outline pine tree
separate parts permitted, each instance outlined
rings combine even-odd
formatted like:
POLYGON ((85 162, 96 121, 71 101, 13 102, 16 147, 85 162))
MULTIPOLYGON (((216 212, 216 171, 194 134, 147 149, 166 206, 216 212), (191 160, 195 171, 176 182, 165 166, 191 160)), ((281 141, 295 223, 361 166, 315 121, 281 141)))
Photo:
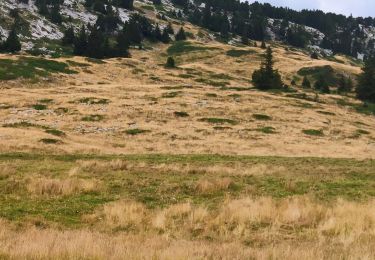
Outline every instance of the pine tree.
POLYGON ((267 47, 265 41, 262 41, 261 46, 262 49, 266 49, 267 47))
POLYGON ((344 76, 345 75, 341 75, 341 77, 339 79, 338 83, 338 87, 337 89, 339 93, 343 93, 347 92, 347 81, 344 76))
POLYGON ((13 53, 17 52, 21 50, 21 44, 17 34, 17 32, 14 26, 13 27, 11 31, 10 31, 8 36, 4 43, 2 45, 1 49, 6 52, 10 52, 13 53))
POLYGON ((159 24, 156 24, 155 28, 153 32, 153 38, 158 41, 162 41, 162 34, 160 29, 159 24))
POLYGON ((182 26, 178 32, 175 37, 176 41, 183 41, 187 39, 185 32, 182 26))
POLYGON ((102 31, 95 27, 92 27, 87 42, 87 47, 85 53, 88 57, 90 57, 100 59, 105 57, 107 52, 109 48, 109 45, 107 41, 107 46, 105 46, 106 40, 105 36, 103 35, 102 31))
POLYGON ((347 80, 347 92, 351 92, 353 89, 353 82, 350 76, 347 80))
POLYGON ((169 22, 166 28, 166 29, 168 33, 169 34, 173 34, 173 36, 175 32, 174 31, 172 24, 169 22))
POLYGON ((60 24, 62 23, 63 19, 61 14, 60 5, 58 4, 54 4, 54 6, 52 8, 50 15, 50 19, 53 23, 60 24))
POLYGON ((172 57, 168 57, 167 61, 165 66, 168 68, 174 68, 176 67, 174 58, 172 57))
POLYGON ((302 82, 302 87, 305 88, 311 88, 311 84, 309 80, 305 75, 302 82))
POLYGON ((375 102, 375 56, 370 56, 372 57, 367 58, 365 62, 365 66, 362 68, 362 72, 358 80, 358 85, 356 89, 356 93, 359 99, 366 101, 375 102))
POLYGON ((70 27, 66 30, 65 29, 64 35, 62 39, 62 44, 65 45, 70 45, 74 44, 75 36, 74 28, 72 26, 70 27))
POLYGON ((268 47, 266 53, 264 62, 262 62, 260 69, 255 71, 254 72, 252 76, 252 80, 255 87, 261 90, 277 89, 281 89, 284 85, 281 79, 281 76, 278 71, 273 68, 274 63, 273 59, 273 55, 271 47, 268 47))
POLYGON ((142 33, 139 26, 137 22, 132 19, 129 20, 131 21, 129 21, 124 24, 123 31, 124 35, 129 39, 130 44, 135 44, 140 45, 142 41, 142 33))
POLYGON ((241 40, 242 44, 247 45, 249 44, 249 40, 248 35, 249 34, 248 30, 248 26, 245 26, 244 30, 243 31, 241 36, 241 40))
POLYGON ((162 34, 161 38, 161 42, 165 43, 169 43, 171 40, 170 35, 169 37, 168 29, 166 28, 164 28, 162 34))
POLYGON ((36 7, 37 5, 38 10, 41 15, 47 16, 49 15, 49 11, 48 9, 46 0, 36 0, 35 3, 36 7))
POLYGON ((116 44, 117 56, 124 57, 130 57, 129 49, 130 43, 129 39, 124 32, 124 30, 117 35, 116 44))
POLYGON ((85 26, 82 26, 80 31, 74 42, 74 54, 80 56, 84 55, 87 48, 87 43, 88 45, 87 38, 86 30, 85 26))
POLYGON ((310 57, 313 59, 319 59, 319 56, 317 52, 313 52, 310 57))
POLYGON ((315 83, 314 86, 315 89, 323 93, 330 93, 330 90, 328 84, 325 79, 324 76, 321 75, 315 83))

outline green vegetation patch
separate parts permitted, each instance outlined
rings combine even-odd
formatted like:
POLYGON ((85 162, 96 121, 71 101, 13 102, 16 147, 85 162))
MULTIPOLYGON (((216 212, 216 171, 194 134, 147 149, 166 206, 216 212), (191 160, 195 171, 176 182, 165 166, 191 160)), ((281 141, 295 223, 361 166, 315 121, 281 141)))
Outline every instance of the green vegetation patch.
POLYGON ((229 124, 234 125, 238 124, 238 122, 234 120, 230 119, 220 118, 202 118, 198 120, 201 122, 205 122, 215 124, 229 124))
POLYGON ((361 129, 357 129, 359 130, 356 130, 356 134, 357 133, 361 135, 368 135, 371 133, 369 131, 361 129))
POLYGON ((353 103, 345 99, 339 99, 338 101, 337 99, 337 104, 341 106, 351 107, 352 108, 357 112, 362 114, 371 115, 375 115, 375 103, 368 102, 357 104, 359 103, 353 103))
POLYGON ((48 129, 44 131, 46 132, 46 133, 57 136, 62 137, 67 135, 62 131, 57 129, 48 129))
POLYGON ((314 136, 324 136, 324 134, 322 130, 310 129, 305 129, 307 130, 303 130, 302 132, 307 135, 314 136))
POLYGON ((44 104, 36 104, 32 106, 35 110, 46 110, 47 108, 48 107, 44 104))
POLYGON ((20 121, 22 122, 8 123, 3 125, 3 127, 8 128, 34 128, 49 129, 49 127, 32 123, 25 121, 20 121))
POLYGON ((329 65, 324 65, 326 66, 305 67, 300 69, 297 73, 301 76, 306 76, 311 78, 309 79, 315 80, 320 79, 318 78, 323 77, 329 85, 337 85, 338 83, 338 78, 333 68, 329 65))
POLYGON ((187 112, 181 111, 178 111, 174 112, 174 115, 177 117, 189 117, 189 114, 187 112))
POLYGON ((129 135, 133 136, 142 134, 150 132, 150 130, 139 129, 137 128, 135 129, 130 129, 125 131, 126 134, 129 135))
POLYGON ((108 104, 110 103, 109 99, 100 98, 90 97, 86 97, 79 99, 74 103, 78 103, 94 105, 103 104, 103 105, 108 104))
POLYGON ((48 154, 26 153, 4 153, 0 155, 1 170, 11 169, 12 174, 3 174, 0 179, 0 217, 18 223, 24 221, 37 220, 44 224, 61 227, 80 228, 88 227, 92 224, 86 222, 83 217, 94 213, 101 209, 105 203, 119 200, 140 202, 145 204, 147 208, 164 208, 176 204, 189 202, 210 209, 216 209, 222 206, 224 200, 249 197, 291 198, 304 195, 321 202, 335 203, 338 198, 359 202, 370 201, 375 198, 375 175, 375 160, 365 160, 324 158, 302 158, 212 155, 172 155, 162 154, 126 155, 48 154), (74 177, 100 183, 98 189, 94 191, 56 196, 30 196, 27 186, 29 180, 43 175, 47 178, 62 179, 67 178, 67 172, 76 167, 81 167, 74 177), (230 184, 227 188, 214 190, 208 193, 197 192, 197 183, 203 179, 212 184, 225 178, 230 179, 230 184), (126 174, 122 167, 114 167, 111 161, 133 166, 126 169, 126 174), (245 174, 249 169, 254 173, 245 174), (234 171, 227 171, 235 166, 234 171), (266 175, 262 169, 267 169, 266 175))
POLYGON ((336 114, 332 112, 319 110, 318 112, 317 110, 317 113, 321 113, 320 114, 333 116, 336 114))
POLYGON ((29 57, 21 57, 16 60, 4 59, 0 59, 0 80, 12 80, 20 78, 27 79, 35 79, 39 77, 48 77, 53 73, 76 74, 77 72, 69 69, 69 65, 65 63, 41 58, 29 57))
POLYGON ((47 138, 40 139, 40 142, 46 144, 62 144, 62 141, 58 139, 48 138, 47 138))
POLYGON ((266 126, 268 127, 263 127, 256 129, 256 131, 261 132, 265 134, 273 134, 278 133, 274 130, 277 130, 273 127, 272 127, 266 126))
POLYGON ((193 52, 208 51, 214 50, 218 50, 218 48, 213 47, 209 47, 202 45, 204 44, 196 43, 192 43, 188 41, 175 41, 167 50, 167 54, 170 56, 176 56, 185 54, 193 52))
POLYGON ((272 120, 272 117, 268 116, 269 115, 259 114, 253 114, 253 118, 255 118, 257 120, 264 121, 268 121, 272 120))
POLYGON ((86 63, 77 62, 72 60, 67 60, 67 63, 72 66, 75 67, 79 67, 86 68, 90 66, 90 64, 86 63))
POLYGON ((184 92, 180 91, 173 91, 175 92, 170 92, 164 93, 162 94, 162 98, 174 98, 178 96, 184 92))
POLYGON ((252 50, 239 50, 234 49, 227 51, 226 54, 231 57, 239 57, 248 55, 256 53, 256 51, 252 50))
POLYGON ((106 62, 100 59, 92 58, 88 58, 90 57, 86 58, 87 61, 91 63, 98 64, 105 64, 106 62))
POLYGON ((45 98, 43 99, 38 100, 38 103, 46 104, 50 104, 53 103, 53 99, 45 98))

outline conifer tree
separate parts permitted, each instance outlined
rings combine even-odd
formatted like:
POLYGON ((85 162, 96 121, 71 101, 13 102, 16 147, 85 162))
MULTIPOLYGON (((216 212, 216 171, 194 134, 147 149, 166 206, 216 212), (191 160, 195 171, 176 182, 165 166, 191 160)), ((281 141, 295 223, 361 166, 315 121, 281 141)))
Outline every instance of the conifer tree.
POLYGON ((252 76, 252 80, 255 87, 261 90, 277 89, 281 89, 284 85, 281 79, 281 76, 278 71, 273 68, 274 63, 273 59, 273 55, 271 47, 268 47, 266 53, 264 62, 262 62, 261 67, 259 70, 254 71, 253 75, 252 76))
POLYGON ((162 41, 162 34, 160 29, 159 24, 156 24, 155 28, 153 32, 153 38, 158 41, 162 41))
POLYGON ((168 68, 174 68, 176 67, 174 58, 172 57, 168 57, 167 61, 165 66, 168 68))
POLYGON ((315 89, 323 93, 330 93, 330 90, 328 84, 325 79, 323 75, 321 75, 315 83, 314 86, 315 89))
POLYGON ((124 32, 124 30, 117 35, 117 43, 116 47, 117 51, 117 55, 121 57, 130 57, 129 51, 128 51, 130 44, 130 43, 129 39, 124 32))
POLYGON ((74 54, 80 56, 84 55, 86 51, 88 42, 87 41, 87 37, 86 30, 85 26, 82 26, 80 31, 74 42, 74 54))
POLYGON ((63 19, 61 14, 60 5, 56 3, 52 8, 50 15, 50 19, 53 23, 60 24, 61 24, 63 19))
POLYGON ((162 34, 161 38, 161 42, 165 43, 169 43, 171 40, 170 35, 169 37, 168 29, 166 28, 164 28, 162 34))
POLYGON ((311 83, 307 77, 308 76, 304 76, 302 83, 302 87, 305 88, 311 88, 311 83))
POLYGON ((17 52, 21 50, 21 44, 17 34, 16 28, 13 25, 13 27, 9 33, 8 37, 2 45, 0 49, 5 52, 9 52, 13 53, 17 52))
POLYGON ((266 49, 267 47, 265 41, 262 41, 261 46, 262 49, 266 49))
POLYGON ((74 28, 72 26, 70 27, 69 28, 65 30, 64 35, 62 39, 62 44, 65 45, 70 45, 74 44, 75 36, 74 28))
POLYGON ((242 44, 247 45, 249 44, 249 40, 248 35, 249 31, 248 33, 248 28, 246 25, 243 31, 241 36, 241 40, 242 44))
POLYGON ((175 32, 174 31, 172 24, 169 22, 166 28, 166 29, 168 33, 169 34, 173 34, 173 36, 175 32))
POLYGON ((100 31, 96 26, 92 27, 87 41, 87 47, 85 52, 83 53, 89 57, 100 59, 105 57, 106 55, 106 51, 108 51, 109 46, 105 46, 105 42, 106 40, 101 30, 100 31))
POLYGON ((343 93, 347 92, 347 81, 344 76, 345 75, 341 75, 341 77, 339 79, 338 83, 338 87, 337 89, 339 93, 343 93))
POLYGON ((175 37, 176 41, 183 41, 187 39, 185 32, 182 26, 178 32, 175 37))
POLYGON ((362 72, 358 80, 358 85, 356 89, 356 93, 359 99, 366 101, 375 102, 375 56, 370 56, 372 57, 367 58, 365 62, 365 66, 362 68, 362 72))

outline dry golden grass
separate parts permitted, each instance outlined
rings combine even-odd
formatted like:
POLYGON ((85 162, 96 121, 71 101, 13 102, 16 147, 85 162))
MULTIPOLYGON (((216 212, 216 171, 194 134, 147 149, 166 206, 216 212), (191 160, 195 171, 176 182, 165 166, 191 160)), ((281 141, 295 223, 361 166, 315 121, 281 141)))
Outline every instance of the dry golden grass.
MULTIPOLYGON (((52 84, 26 85, 20 81, 1 83, 0 94, 3 98, 1 102, 9 105, 13 108, 0 110, 0 125, 24 121, 65 131, 66 137, 54 137, 37 127, 19 128, 0 128, 2 143, 0 151, 27 151, 40 150, 69 153, 121 154, 162 153, 187 154, 195 153, 220 154, 339 157, 374 158, 375 121, 373 117, 357 113, 347 107, 337 105, 337 99, 343 98, 335 95, 320 96, 321 103, 290 98, 280 95, 255 91, 239 91, 210 86, 209 83, 196 82, 201 78, 208 80, 228 82, 230 87, 248 87, 252 72, 258 67, 261 60, 260 55, 263 51, 259 48, 236 48, 253 50, 254 53, 238 58, 228 57, 225 52, 236 47, 208 41, 205 46, 219 48, 208 52, 208 57, 203 59, 201 53, 187 53, 180 57, 180 69, 168 70, 164 68, 166 45, 159 45, 150 51, 134 51, 132 59, 112 59, 103 64, 92 64, 85 69, 75 67, 80 73, 76 75, 58 75, 52 84), (238 121, 236 125, 217 125, 199 121, 202 118, 222 118, 238 121), (76 101, 88 97, 105 98, 109 100, 108 104, 84 104, 76 101), (37 111, 30 107, 41 99, 53 99, 52 103, 47 105, 47 110, 37 111), (84 122, 80 120, 84 115, 104 115, 104 120, 98 122, 84 122), (307 129, 319 129, 324 131, 324 137, 312 137, 301 133, 307 129), (252 118, 252 114, 263 114, 273 117, 269 122, 256 121, 252 118), (46 145, 39 141, 44 138, 54 138, 63 141, 58 145, 46 145), (275 128, 275 134, 267 134, 255 130, 270 127, 275 128), (125 132, 133 129, 139 129, 149 131, 136 135, 130 135, 125 132), (189 114, 188 118, 175 117, 175 111, 183 111, 189 114), (357 129, 367 130, 370 134, 354 137, 357 129), (195 78, 181 78, 180 74, 191 74, 195 78), (166 98, 165 94, 177 92, 176 97, 166 98), (317 112, 321 110, 335 114, 325 115, 317 112), (207 92, 217 96, 206 96, 207 92), (60 113, 62 107, 68 111, 60 113), (92 73, 85 72, 88 68, 92 73)), ((350 75, 358 73, 361 69, 348 64, 343 64, 325 60, 314 60, 302 53, 290 54, 282 47, 275 47, 276 66, 282 73, 285 80, 289 82, 300 68, 312 66, 330 65, 336 69, 350 75)), ((88 62, 82 58, 71 58, 78 62, 88 62)), ((351 102, 355 102, 352 98, 346 98, 351 102)))
POLYGON ((217 191, 223 190, 227 190, 232 183, 232 180, 229 178, 223 178, 221 179, 209 180, 205 179, 201 179, 197 182, 196 187, 197 191, 200 193, 211 193, 217 191))
MULTIPOLYGON (((8 162, 5 156, 0 163, 0 205, 4 219, 0 219, 0 259, 293 259, 375 259, 375 204, 366 188, 371 185, 371 161, 364 161, 365 166, 361 169, 355 161, 345 162, 339 160, 316 167, 319 161, 287 162, 271 157, 244 161, 238 160, 213 163, 203 156, 195 161, 176 157, 150 160, 130 160, 68 159, 64 162, 47 160, 27 162, 21 160, 8 162), (335 198, 355 196, 356 202, 335 198), (331 187, 336 188, 332 193, 326 191, 331 187), (356 180, 351 173, 360 174, 356 180), (307 185, 302 190, 298 185, 307 185)), ((148 51, 132 51, 131 59, 113 59, 84 68, 76 68, 78 75, 55 75, 51 80, 35 84, 22 80, 0 82, 1 104, 6 104, 0 111, 0 152, 21 152, 65 154, 210 154, 332 157, 375 158, 375 117, 357 113, 350 107, 336 104, 344 97, 333 95, 320 95, 318 102, 289 97, 285 94, 266 93, 248 89, 253 71, 259 67, 263 50, 252 47, 236 47, 212 41, 208 32, 203 32, 206 36, 192 43, 214 48, 208 51, 187 53, 176 56, 178 69, 165 69, 167 46, 161 44, 148 51), (246 50, 250 53, 241 57, 229 57, 226 52, 233 49, 246 50), (307 136, 301 132, 307 129, 323 130, 324 136, 307 136), (36 110, 31 107, 49 98, 46 110, 36 110), (81 121, 87 115, 101 115, 100 121, 81 121), (266 115, 273 119, 268 121, 255 120, 254 114, 266 115), (107 99, 97 104, 85 103, 86 98, 107 99), (62 130, 65 135, 55 136, 45 128, 62 130), (58 139, 58 144, 44 144, 41 139, 58 139), (31 123, 15 127, 2 127, 20 122, 31 123), (274 128, 274 134, 264 133, 268 126, 274 128), (175 112, 185 112, 189 117, 178 117, 175 112), (208 122, 204 118, 215 119, 208 122)), ((274 46, 276 65, 286 83, 291 81, 299 69, 306 67, 330 65, 338 72, 353 76, 360 72, 360 68, 352 65, 345 57, 339 57, 342 63, 312 59, 306 54, 274 46)), ((187 23, 185 29, 196 34, 199 29, 187 23)), ((68 59, 89 64, 84 58, 75 57, 68 59)), ((345 96, 345 102, 358 103, 355 99, 345 96)), ((315 98, 314 93, 307 91, 309 98, 315 98)), ((0 54, 0 58, 17 58, 0 54)))
POLYGON ((375 225, 374 202, 362 203, 354 203, 340 200, 334 205, 317 204, 306 197, 300 197, 278 201, 268 198, 245 198, 226 201, 219 209, 211 210, 185 203, 171 206, 169 208, 152 210, 146 208, 141 204, 129 201, 121 201, 110 203, 103 208, 101 221, 111 228, 126 228, 126 232, 111 234, 85 229, 60 231, 53 229, 40 229, 33 227, 16 228, 9 222, 1 221, 0 230, 0 254, 5 257, 20 259, 28 258, 33 259, 74 259, 87 258, 110 259, 138 259, 142 258, 165 259, 205 259, 209 258, 232 259, 343 259, 374 259, 375 225), (208 242, 207 237, 211 237, 212 241, 208 242))
POLYGON ((86 192, 97 191, 99 188, 99 184, 97 181, 74 178, 64 179, 65 180, 58 179, 54 179, 42 177, 35 177, 30 179, 27 185, 27 190, 32 194, 42 196, 52 196, 65 195, 69 195, 77 193, 86 192))

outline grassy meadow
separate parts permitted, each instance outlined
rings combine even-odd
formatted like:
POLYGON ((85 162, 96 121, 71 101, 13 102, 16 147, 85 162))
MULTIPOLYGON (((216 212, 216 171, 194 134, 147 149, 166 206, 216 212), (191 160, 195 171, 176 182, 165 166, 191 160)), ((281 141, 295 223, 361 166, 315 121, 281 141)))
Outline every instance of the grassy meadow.
MULTIPOLYGON (((361 69, 345 57, 315 60, 305 53, 278 45, 274 47, 276 65, 288 86, 292 80, 297 84, 286 91, 259 92, 251 86, 251 75, 263 59, 263 50, 259 48, 190 40, 169 45, 157 45, 142 51, 132 50, 132 58, 100 60, 71 57, 48 59, 4 55, 0 57, 0 259, 375 259, 375 132, 374 105, 357 101, 352 92, 345 96, 335 94, 326 95, 300 87, 303 75, 313 81, 322 74, 334 84, 341 73, 355 77, 361 69), (164 67, 167 56, 175 56, 177 68, 169 69, 164 67)), ((190 25, 185 26, 193 34, 205 34, 190 25)))

